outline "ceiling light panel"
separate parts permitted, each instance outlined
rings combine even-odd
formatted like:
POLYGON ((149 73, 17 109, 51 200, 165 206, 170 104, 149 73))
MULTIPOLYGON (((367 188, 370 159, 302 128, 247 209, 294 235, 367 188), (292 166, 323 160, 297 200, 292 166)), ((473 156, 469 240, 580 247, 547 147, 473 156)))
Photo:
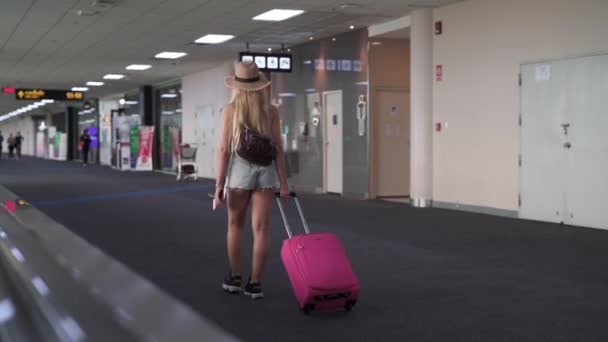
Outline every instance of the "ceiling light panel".
POLYGON ((304 12, 303 10, 283 9, 274 9, 267 12, 261 14, 253 18, 253 20, 264 21, 283 21, 294 17, 303 14, 304 12))
POLYGON ((132 70, 141 71, 146 70, 152 67, 150 66, 152 65, 137 64, 133 64, 126 67, 126 70, 132 70))
POLYGON ((195 43, 202 44, 219 44, 230 40, 234 38, 234 36, 232 35, 216 34, 208 34, 196 40, 195 39, 195 43))
POLYGON ((181 58, 187 55, 187 53, 181 52, 171 52, 165 51, 155 55, 155 58, 162 59, 176 59, 181 58))
POLYGON ((125 75, 119 74, 108 74, 103 77, 105 79, 113 80, 117 80, 121 79, 125 77, 125 75))

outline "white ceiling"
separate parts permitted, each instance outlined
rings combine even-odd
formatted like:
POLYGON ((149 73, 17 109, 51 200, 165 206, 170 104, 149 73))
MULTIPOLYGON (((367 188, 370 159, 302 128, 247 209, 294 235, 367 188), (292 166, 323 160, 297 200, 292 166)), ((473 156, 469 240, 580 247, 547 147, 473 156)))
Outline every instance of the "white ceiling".
MULTIPOLYGON (((0 86, 65 89, 83 85, 88 81, 100 80, 106 73, 126 73, 128 78, 120 81, 107 81, 104 87, 91 89, 89 95, 94 97, 123 92, 144 84, 154 84, 206 69, 220 61, 231 58, 250 41, 252 50, 263 50, 269 47, 278 48, 282 42, 289 46, 307 41, 309 36, 324 37, 347 31, 349 26, 363 27, 387 21, 405 15, 415 8, 443 5, 457 0, 187 0, 2 0, 0 6, 0 86), (306 10, 305 14, 281 23, 254 22, 251 17, 274 8, 294 8, 306 10), (225 44, 213 46, 193 45, 192 41, 207 33, 232 34, 238 37, 225 44), (153 60, 153 55, 164 50, 188 52, 188 56, 175 62, 153 60), (135 63, 152 64, 151 70, 137 72, 123 70, 125 66, 135 63), (109 5, 98 5, 105 2, 114 2, 109 5), (353 6, 340 6, 347 2, 353 6)), ((14 100, 14 94, 0 94, 0 115, 22 107, 29 103, 14 100)))

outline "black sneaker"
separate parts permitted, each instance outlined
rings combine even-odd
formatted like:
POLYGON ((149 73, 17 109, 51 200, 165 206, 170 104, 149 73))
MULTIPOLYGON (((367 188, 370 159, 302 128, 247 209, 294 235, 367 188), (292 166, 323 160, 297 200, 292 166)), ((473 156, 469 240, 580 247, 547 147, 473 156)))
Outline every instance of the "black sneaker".
POLYGON ((250 297, 253 299, 259 299, 264 298, 264 294, 261 288, 261 284, 259 283, 252 283, 249 281, 245 287, 244 289, 244 293, 245 295, 250 297))
POLYGON ((223 290, 230 293, 239 293, 242 291, 241 286, 242 285, 241 276, 237 275, 232 275, 230 272, 225 278, 222 285, 223 290))

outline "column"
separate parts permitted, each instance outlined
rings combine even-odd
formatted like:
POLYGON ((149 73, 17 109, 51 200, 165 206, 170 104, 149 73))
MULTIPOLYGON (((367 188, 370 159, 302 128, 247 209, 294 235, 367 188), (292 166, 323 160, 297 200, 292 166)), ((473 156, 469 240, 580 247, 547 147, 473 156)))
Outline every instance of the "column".
POLYGON ((418 207, 429 207, 432 199, 432 137, 433 132, 432 115, 433 67, 433 53, 432 44, 433 36, 432 9, 423 9, 412 12, 411 17, 411 146, 411 175, 410 186, 412 205, 418 207))
POLYGON ((78 109, 74 107, 68 106, 66 112, 66 123, 67 145, 67 161, 75 160, 80 158, 78 148, 80 133, 78 121, 78 109))

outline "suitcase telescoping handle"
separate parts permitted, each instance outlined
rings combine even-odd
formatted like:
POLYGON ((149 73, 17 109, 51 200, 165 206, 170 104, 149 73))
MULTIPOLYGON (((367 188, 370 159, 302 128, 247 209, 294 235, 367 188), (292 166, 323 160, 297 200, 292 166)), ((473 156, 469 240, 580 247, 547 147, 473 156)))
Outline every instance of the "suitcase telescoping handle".
MULTIPOLYGON (((277 201, 281 215, 289 238, 292 239, 293 235, 292 231, 286 216, 285 211, 282 204, 281 199, 280 193, 276 192, 277 201)), ((296 192, 291 192, 290 195, 294 200, 300 216, 304 229, 308 235, 310 231, 297 196, 296 192)))

